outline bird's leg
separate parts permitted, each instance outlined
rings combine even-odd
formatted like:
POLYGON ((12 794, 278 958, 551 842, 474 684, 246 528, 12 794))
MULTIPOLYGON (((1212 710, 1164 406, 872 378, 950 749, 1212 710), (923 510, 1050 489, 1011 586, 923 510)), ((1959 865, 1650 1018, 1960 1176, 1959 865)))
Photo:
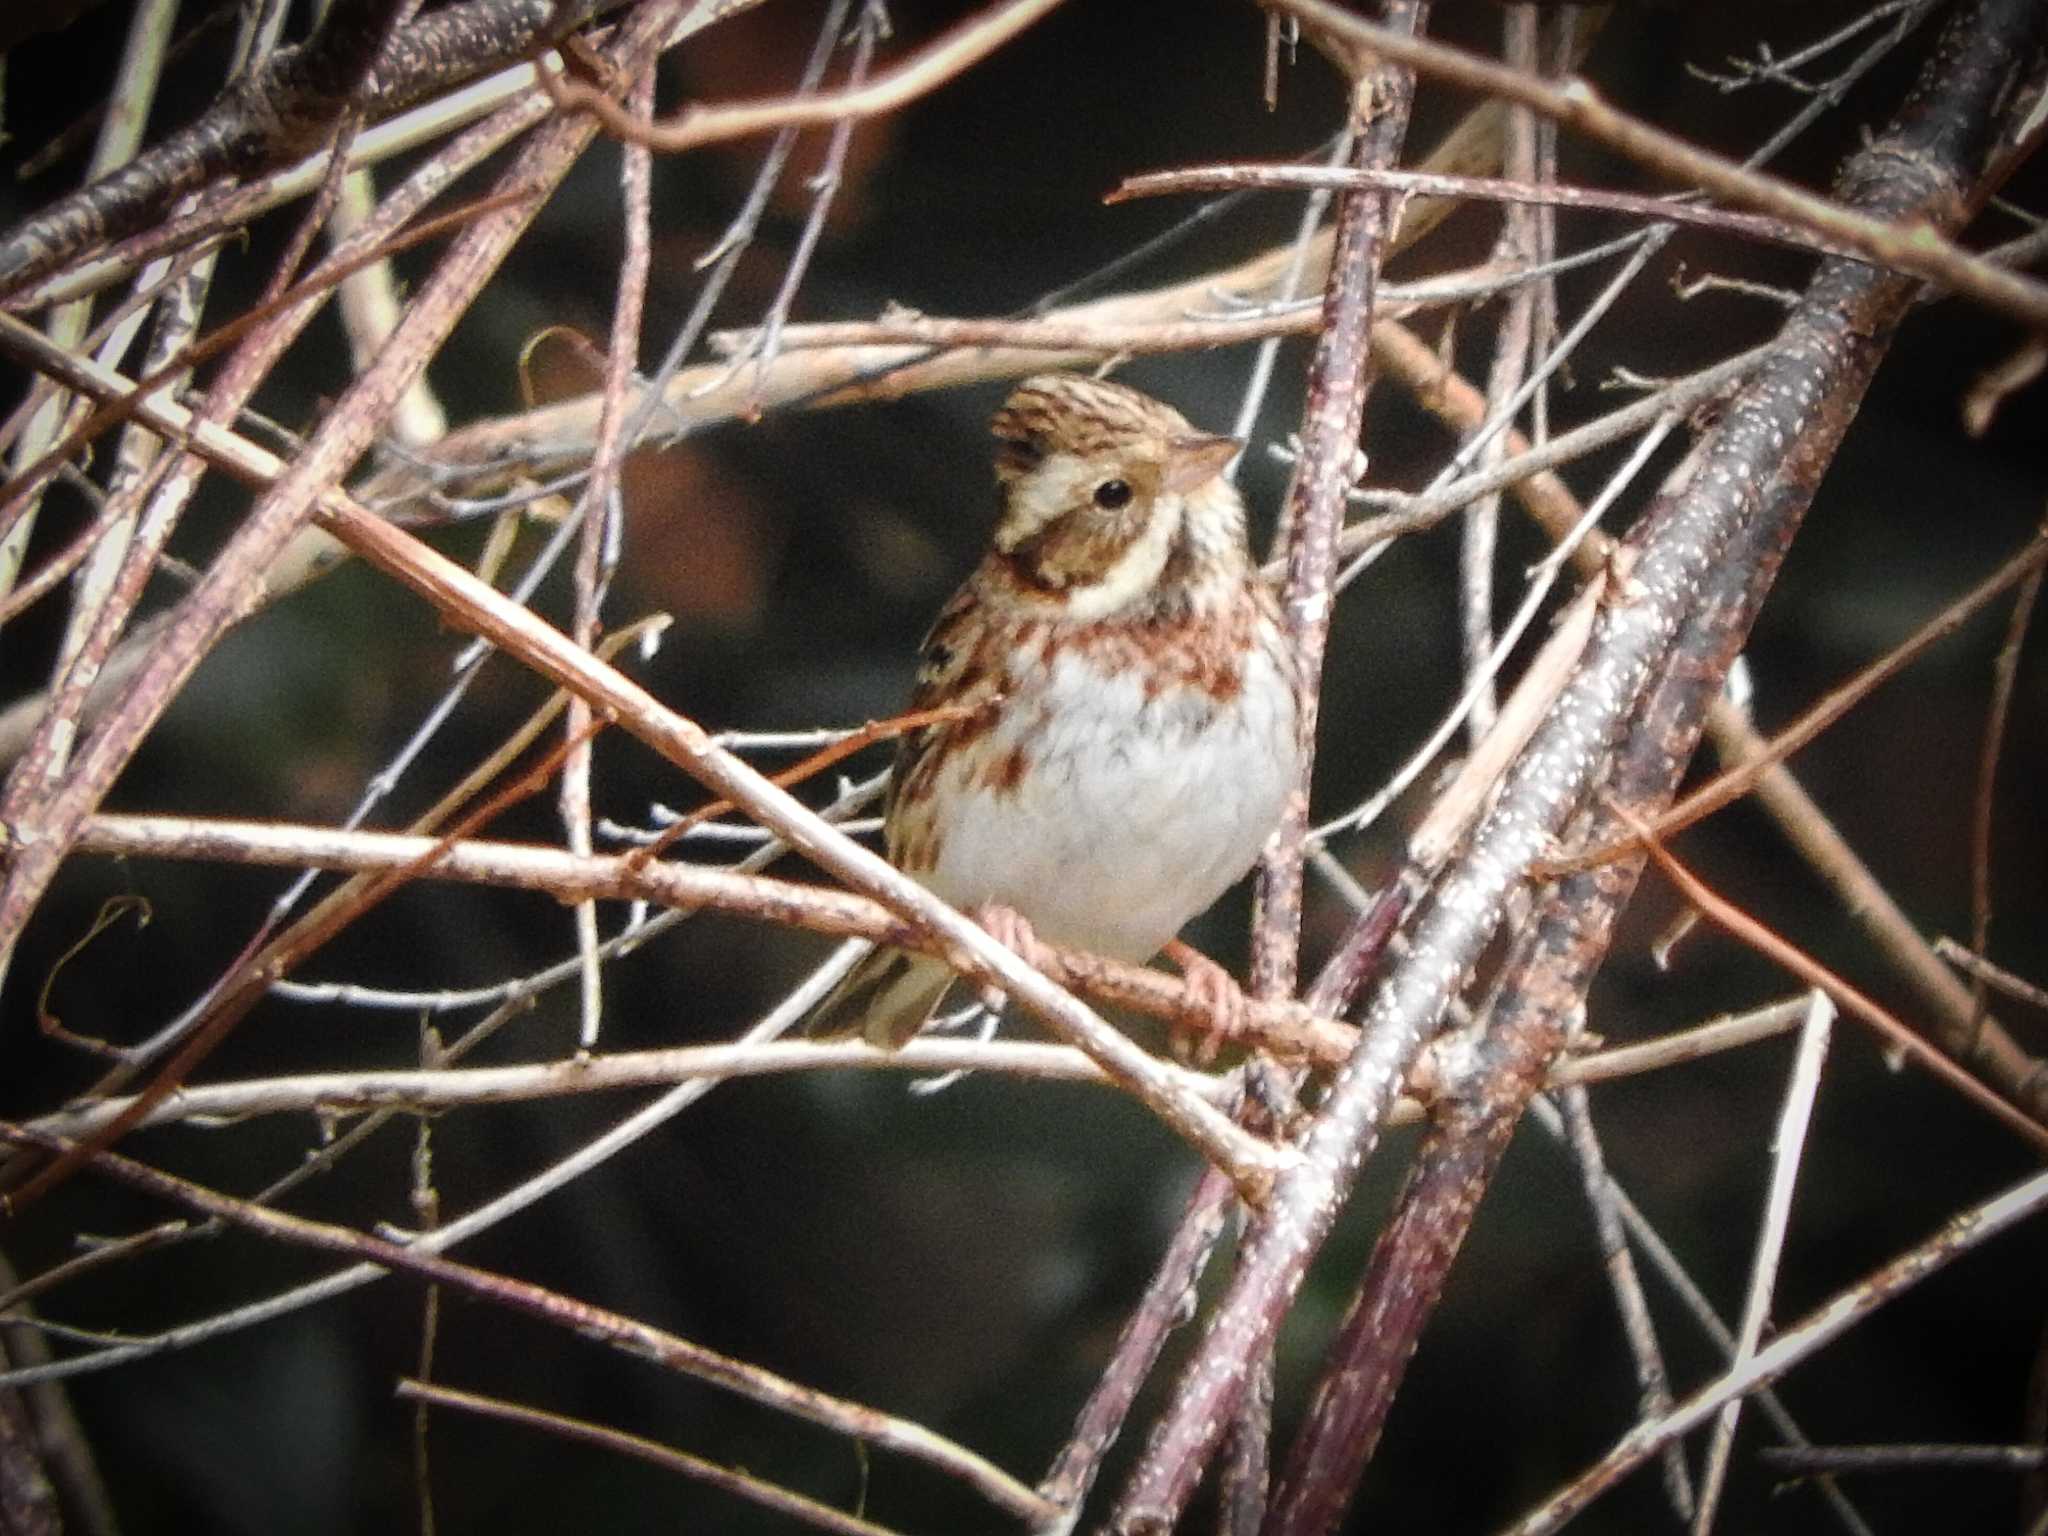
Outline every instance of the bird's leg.
POLYGON ((1212 1022, 1199 1032, 1177 1023, 1171 1028, 1170 1045, 1176 1056, 1202 1067, 1211 1066, 1225 1041, 1242 1039, 1248 1031, 1248 1002, 1241 988, 1224 968, 1176 937, 1166 945, 1163 954, 1182 972, 1190 998, 1212 1022))
MULTIPOLYGON (((1013 908, 997 902, 986 902, 977 906, 972 913, 978 923, 997 941, 1028 961, 1038 943, 1032 924, 1013 908)), ((984 1006, 993 1014, 1000 1014, 1007 998, 1000 988, 988 984, 982 990, 981 997, 984 1006)))

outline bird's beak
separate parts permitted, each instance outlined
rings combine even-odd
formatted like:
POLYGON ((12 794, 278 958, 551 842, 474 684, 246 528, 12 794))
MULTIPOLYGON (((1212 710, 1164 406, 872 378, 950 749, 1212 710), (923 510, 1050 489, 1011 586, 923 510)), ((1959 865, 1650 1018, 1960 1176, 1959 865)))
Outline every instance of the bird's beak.
POLYGON ((1169 444, 1163 480, 1164 490, 1177 494, 1185 494, 1199 488, 1220 473, 1243 449, 1243 441, 1234 438, 1202 435, 1177 438, 1169 444))

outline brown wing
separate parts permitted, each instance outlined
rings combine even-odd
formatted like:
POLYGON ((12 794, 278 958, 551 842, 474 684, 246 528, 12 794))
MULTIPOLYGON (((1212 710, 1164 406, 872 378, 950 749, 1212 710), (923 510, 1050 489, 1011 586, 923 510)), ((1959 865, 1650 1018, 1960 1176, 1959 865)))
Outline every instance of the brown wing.
POLYGON ((921 645, 919 670, 908 708, 914 712, 957 704, 974 712, 914 730, 900 738, 885 813, 887 854, 893 863, 913 874, 929 867, 935 851, 929 846, 930 818, 909 814, 906 809, 927 798, 944 760, 990 728, 1003 685, 990 642, 986 608, 974 579, 970 579, 942 609, 921 645))

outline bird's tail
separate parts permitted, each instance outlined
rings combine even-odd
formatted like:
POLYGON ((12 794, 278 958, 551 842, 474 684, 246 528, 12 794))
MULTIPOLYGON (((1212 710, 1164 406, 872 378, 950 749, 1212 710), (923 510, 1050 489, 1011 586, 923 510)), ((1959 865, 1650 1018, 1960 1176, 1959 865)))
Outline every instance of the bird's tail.
POLYGON ((933 1016, 956 974, 936 959, 885 947, 868 954, 815 1010, 804 1027, 810 1038, 843 1038, 858 1034, 874 1045, 895 1050, 914 1037, 933 1016))

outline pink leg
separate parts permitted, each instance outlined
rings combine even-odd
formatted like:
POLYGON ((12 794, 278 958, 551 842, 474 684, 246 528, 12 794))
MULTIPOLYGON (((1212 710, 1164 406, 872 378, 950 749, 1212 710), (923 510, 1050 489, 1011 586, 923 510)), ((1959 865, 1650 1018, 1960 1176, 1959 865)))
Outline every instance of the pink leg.
MULTIPOLYGON (((977 906, 972 914, 980 925, 999 942, 1021 956, 1029 956, 1038 943, 1032 925, 1014 909, 999 903, 989 902, 977 906)), ((983 989, 981 1002, 993 1013, 1001 1011, 1006 997, 1000 989, 990 986, 983 989)))
POLYGON ((1214 1023, 1205 1031, 1190 1031, 1176 1025, 1171 1033, 1174 1053, 1204 1068, 1212 1064, 1225 1041, 1242 1039, 1248 1031, 1247 1000, 1242 990, 1224 968, 1177 938, 1167 944, 1163 953, 1182 971, 1189 993, 1197 1005, 1214 1023))

